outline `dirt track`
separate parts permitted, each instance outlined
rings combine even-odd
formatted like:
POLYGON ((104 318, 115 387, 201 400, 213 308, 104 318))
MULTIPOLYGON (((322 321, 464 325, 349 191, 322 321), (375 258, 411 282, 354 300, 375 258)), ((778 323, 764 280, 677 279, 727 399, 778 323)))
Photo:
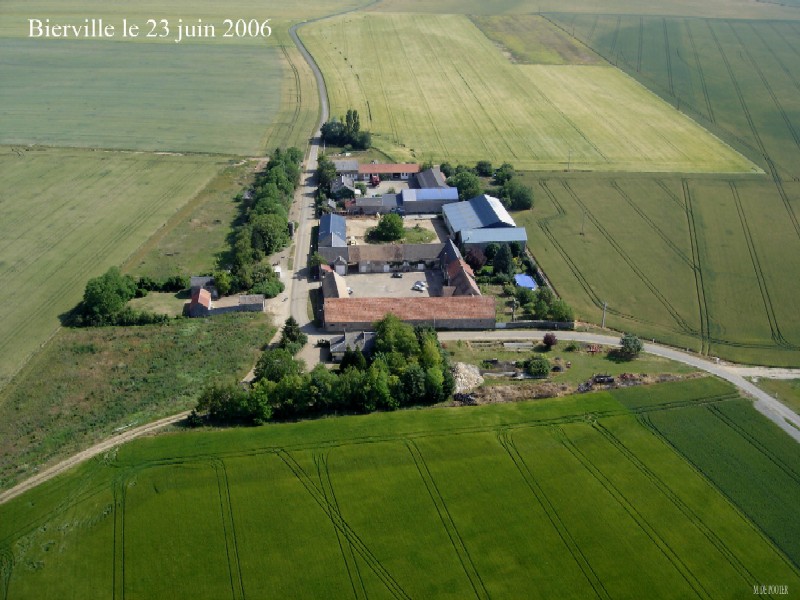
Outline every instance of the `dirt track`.
POLYGON ((0 504, 4 503, 50 479, 93 457, 103 453, 117 446, 171 424, 174 424, 186 418, 190 411, 187 411, 155 421, 113 436, 43 471, 12 488, 0 494, 0 504))

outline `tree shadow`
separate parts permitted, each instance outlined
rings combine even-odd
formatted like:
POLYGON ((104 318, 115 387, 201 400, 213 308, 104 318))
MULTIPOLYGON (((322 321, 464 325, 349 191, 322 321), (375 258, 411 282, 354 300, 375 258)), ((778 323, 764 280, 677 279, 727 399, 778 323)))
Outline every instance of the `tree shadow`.
POLYGON ((635 357, 622 351, 622 349, 617 348, 610 350, 606 353, 605 359, 615 363, 615 364, 619 364, 631 362, 635 357))

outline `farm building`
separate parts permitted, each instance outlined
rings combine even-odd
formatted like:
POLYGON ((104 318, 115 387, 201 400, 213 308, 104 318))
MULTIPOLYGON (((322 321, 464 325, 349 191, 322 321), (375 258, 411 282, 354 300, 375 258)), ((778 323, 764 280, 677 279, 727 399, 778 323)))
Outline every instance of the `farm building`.
POLYGON ((451 234, 457 236, 461 231, 491 228, 515 228, 516 224, 498 198, 484 194, 469 200, 448 204, 443 207, 444 220, 451 234))
POLYGON ((440 267, 444 276, 445 285, 442 292, 442 296, 480 296, 481 293, 471 268, 464 260, 459 250, 452 240, 448 240, 439 255, 440 267))
POLYGON ((392 179, 407 180, 413 175, 419 172, 419 165, 412 163, 389 164, 385 163, 372 163, 368 164, 361 164, 358 168, 358 173, 359 179, 366 181, 370 180, 374 175, 382 179, 392 179))
POLYGON ((319 247, 335 248, 346 247, 346 221, 343 216, 334 214, 325 214, 320 219, 318 238, 319 247))
POLYGON ((210 314, 212 303, 210 291, 202 287, 192 291, 191 299, 188 308, 188 316, 193 317, 206 317, 210 314))
POLYGON ((476 296, 462 296, 460 297, 428 297, 400 300, 393 298, 332 298, 325 301, 324 308, 324 326, 327 331, 335 332, 349 330, 367 330, 389 313, 395 314, 399 319, 412 325, 431 326, 438 329, 491 329, 495 327, 495 301, 493 297, 476 296))
POLYGON ((253 294, 249 295, 240 295, 238 301, 238 310, 244 312, 263 312, 265 308, 265 303, 266 299, 264 294, 253 294))
POLYGON ((401 197, 397 194, 386 194, 381 196, 367 197, 366 198, 360 197, 355 200, 357 211, 365 215, 386 214, 391 212, 395 212, 400 208, 401 197))
POLYGON ((402 190, 401 195, 401 209, 407 214, 436 214, 441 213, 444 205, 458 202, 458 188, 444 187, 446 188, 406 189, 402 190))
POLYGON ((470 229, 460 231, 460 240, 464 247, 468 250, 473 247, 478 247, 483 249, 488 245, 492 243, 503 244, 509 244, 514 242, 518 242, 524 247, 527 243, 527 233, 524 227, 506 227, 504 228, 470 229))
POLYGON ((343 277, 338 273, 334 271, 330 271, 325 273, 322 279, 322 288, 323 298, 327 299, 332 298, 348 298, 348 293, 346 283, 343 277))
POLYGON ((421 171, 415 175, 414 182, 417 188, 424 189, 447 188, 446 180, 444 175, 438 167, 434 167, 421 171))
POLYGON ((341 175, 348 176, 355 179, 359 173, 359 164, 357 160, 347 159, 345 160, 336 160, 332 161, 336 170, 337 175, 341 175))
POLYGON ((218 298, 218 294, 213 277, 209 276, 192 276, 190 279, 190 288, 193 295, 196 291, 202 289, 209 291, 212 300, 216 300, 218 298))
POLYGON ((527 288, 528 289, 533 290, 537 289, 538 286, 534 279, 529 275, 521 274, 514 275, 515 284, 519 287, 527 288))
POLYGON ((337 363, 341 361, 347 349, 359 350, 367 356, 371 355, 374 350, 376 334, 370 331, 355 331, 351 332, 345 332, 343 336, 332 341, 330 346, 330 350, 333 362, 337 363))
POLYGON ((388 272, 394 270, 410 270, 421 271, 437 260, 444 244, 386 244, 382 245, 349 246, 349 263, 356 265, 359 273, 365 273, 388 272))

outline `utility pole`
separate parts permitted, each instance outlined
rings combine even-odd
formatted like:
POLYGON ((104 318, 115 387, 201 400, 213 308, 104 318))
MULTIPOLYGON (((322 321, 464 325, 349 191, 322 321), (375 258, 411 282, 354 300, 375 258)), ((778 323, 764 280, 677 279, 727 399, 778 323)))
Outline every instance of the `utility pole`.
POLYGON ((568 166, 567 170, 569 173, 571 166, 571 147, 568 151, 568 166))
POLYGON ((607 307, 607 302, 604 301, 603 306, 602 327, 603 328, 605 328, 606 313, 607 307))

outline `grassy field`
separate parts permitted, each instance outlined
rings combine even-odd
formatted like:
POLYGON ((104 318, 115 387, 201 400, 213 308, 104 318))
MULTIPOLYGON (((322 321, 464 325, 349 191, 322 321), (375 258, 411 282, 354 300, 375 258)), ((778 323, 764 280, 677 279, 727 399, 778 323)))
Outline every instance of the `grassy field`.
POLYGON ((312 72, 286 34, 292 23, 357 7, 362 1, 328 0, 300 5, 286 1, 273 3, 267 8, 251 0, 215 5, 176 0, 165 3, 149 2, 114 6, 89 0, 70 2, 7 2, 1 7, 0 48, 5 60, 0 65, 0 79, 7 83, 0 91, 0 145, 37 143, 62 146, 167 151, 212 152, 259 156, 275 146, 305 146, 318 117, 319 103, 312 72), (116 36, 111 40, 28 39, 28 18, 49 18, 52 23, 81 23, 88 16, 116 26, 116 36), (224 18, 269 20, 274 32, 270 38, 222 38, 224 18), (192 25, 201 20, 216 27, 216 37, 175 43, 178 19, 192 25), (172 31, 166 39, 145 38, 147 19, 168 19, 172 31), (134 41, 121 39, 122 18, 141 27, 142 35, 134 41))
POLYGON ((788 380, 766 379, 761 378, 755 383, 760 388, 781 401, 796 412, 800 412, 800 379, 788 380))
POLYGON ((87 280, 122 262, 210 180, 226 163, 218 157, 175 156, 44 149, 16 150, 4 148, 0 152, 0 275, 4 283, 0 292, 0 302, 4 307, 4 317, 0 322, 0 339, 4 340, 3 358, 0 362, 0 385, 4 383, 59 326, 58 315, 72 308, 81 297, 87 280))
POLYGON ((194 407, 200 388, 212 379, 240 379, 250 370, 262 346, 273 336, 274 329, 263 315, 234 315, 203 319, 173 321, 165 326, 71 329, 64 329, 22 370, 17 378, 0 393, 0 488, 8 487, 17 480, 32 475, 44 464, 55 462, 110 436, 118 428, 141 424, 194 407))
POLYGON ((760 582, 778 582, 791 590, 800 585, 800 550, 794 524, 784 531, 782 521, 798 523, 796 502, 781 503, 782 518, 762 500, 795 498, 800 490, 794 465, 800 457, 798 447, 719 380, 703 380, 553 400, 461 409, 433 409, 218 432, 186 432, 140 440, 119 449, 0 507, 0 570, 5 598, 12 600, 46 591, 54 597, 76 591, 83 597, 168 595, 178 588, 198 598, 241 597, 266 588, 283 597, 554 597, 745 597, 760 582), (701 448, 709 457, 722 453, 733 462, 720 469, 697 454, 701 448), (692 415, 692 428, 674 427, 692 415))
POLYGON ((605 66, 545 65, 515 65, 464 16, 360 15, 342 17, 306 27, 300 32, 325 74, 333 114, 340 114, 352 106, 362 114, 362 125, 373 133, 373 145, 401 160, 443 160, 472 163, 484 158, 498 163, 508 161, 521 169, 578 169, 622 171, 753 172, 758 168, 616 69, 605 66))

